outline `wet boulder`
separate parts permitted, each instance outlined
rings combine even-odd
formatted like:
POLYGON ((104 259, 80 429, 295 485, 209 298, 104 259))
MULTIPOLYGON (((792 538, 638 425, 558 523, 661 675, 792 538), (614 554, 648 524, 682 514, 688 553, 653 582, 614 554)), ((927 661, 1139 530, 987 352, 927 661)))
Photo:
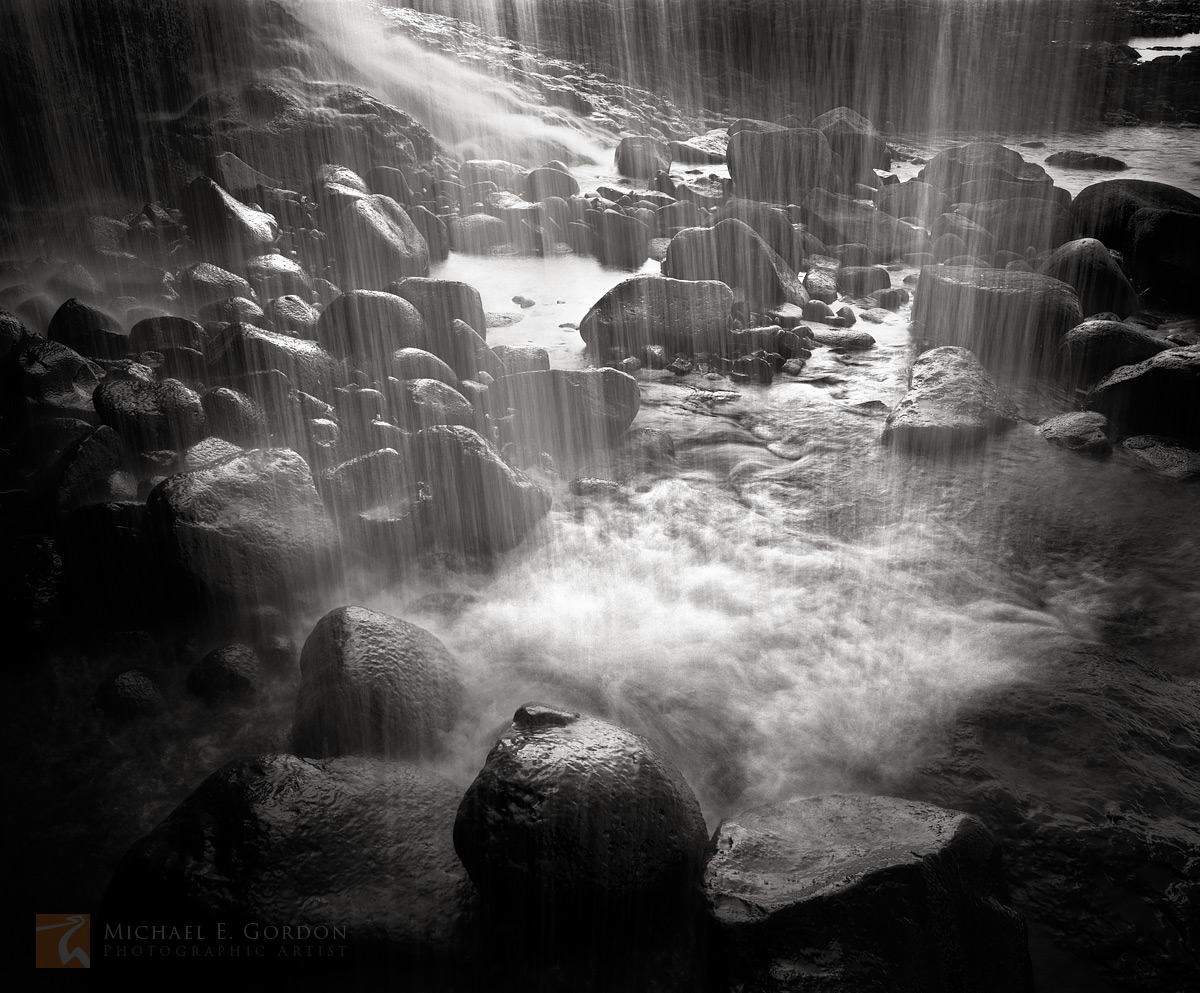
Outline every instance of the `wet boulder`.
POLYGON ((548 371, 550 367, 550 360, 548 351, 544 348, 532 345, 498 345, 493 347, 492 351, 512 374, 539 371, 548 371))
POLYGON ((320 312, 298 294, 286 294, 269 300, 264 309, 264 314, 271 327, 278 333, 316 341, 320 312))
POLYGON ((580 333, 592 354, 607 360, 613 352, 637 356, 648 346, 661 345, 670 353, 703 351, 717 347, 730 327, 734 293, 726 284, 716 281, 688 281, 653 275, 639 275, 624 281, 606 293, 587 313, 580 324, 580 333))
POLYGON ((208 369, 213 381, 234 384, 247 375, 275 372, 282 373, 295 388, 317 395, 329 393, 341 375, 341 365, 336 358, 315 342, 269 331, 247 324, 228 325, 213 338, 206 351, 208 369))
POLYGON ((209 262, 200 262, 185 268, 179 277, 179 291, 183 300, 195 310, 209 303, 236 297, 252 298, 255 294, 253 289, 245 278, 209 262))
POLYGON ((92 396, 103 372, 100 368, 66 345, 31 336, 10 354, 12 388, 14 396, 1 398, 4 403, 23 402, 26 414, 39 419, 63 417, 72 417, 95 423, 97 419, 92 396))
POLYGON ((539 370, 510 375, 503 382, 509 405, 513 411, 512 431, 518 448, 535 459, 543 450, 557 457, 578 457, 616 443, 626 432, 639 409, 640 397, 637 381, 630 375, 611 368, 576 370, 539 370))
POLYGON ((1050 155, 1045 159, 1046 164, 1060 168, 1112 172, 1123 171, 1128 168, 1127 164, 1121 160, 1111 156, 1077 150, 1064 150, 1050 155))
POLYGON ((68 446, 48 470, 38 484, 39 504, 62 514, 87 505, 133 496, 127 492, 132 481, 126 469, 132 462, 130 454, 120 436, 108 425, 102 425, 68 446))
POLYGON ((200 175, 187 186, 182 203, 189 233, 202 254, 207 258, 236 264, 247 258, 261 254, 273 245, 279 237, 279 224, 272 215, 241 203, 209 177, 200 175))
POLYGON ((618 171, 622 176, 634 178, 653 178, 657 173, 669 170, 671 159, 670 149, 664 142, 649 136, 625 136, 620 141, 615 153, 615 160, 618 171))
POLYGON ((838 185, 833 153, 824 133, 812 128, 766 131, 742 130, 732 134, 727 151, 729 169, 736 195, 743 198, 785 205, 802 202, 813 189, 835 190, 838 185))
POLYGON ((244 264, 243 269, 249 281, 255 289, 260 299, 265 300, 280 296, 291 294, 307 297, 311 290, 311 282, 308 274, 300 263, 293 259, 278 253, 269 253, 249 258, 244 264))
POLYGON ((356 363, 358 367, 379 373, 389 367, 392 356, 397 349, 410 347, 429 348, 431 343, 426 324, 417 308, 406 300, 389 292, 374 290, 353 290, 339 296, 331 302, 322 314, 317 326, 318 341, 333 355, 356 363))
POLYGON ((965 348, 941 346, 923 353, 912 363, 909 390, 885 420, 883 442, 907 450, 936 455, 974 447, 1012 427, 1019 415, 1015 402, 999 389, 976 357, 965 348))
POLYGON ((1113 450, 1108 435, 1107 417, 1095 411, 1076 411, 1062 414, 1047 420, 1038 427, 1038 434, 1050 443, 1069 450, 1092 455, 1107 455, 1113 450))
POLYGON ((138 718, 156 716, 167 708, 157 677, 144 669, 132 668, 118 673, 107 679, 97 688, 94 699, 97 706, 108 717, 117 721, 128 721, 138 718))
POLYGON ((249 451, 190 473, 171 476, 154 488, 147 501, 151 525, 164 554, 203 597, 217 603, 286 603, 292 595, 336 580, 339 565, 337 533, 314 486, 310 467, 300 455, 288 449, 261 449, 249 451))
POLYGON ((990 368, 1024 370, 1049 367, 1056 361, 1058 347, 1068 331, 1083 321, 1077 296, 1069 285, 1041 274, 963 266, 926 266, 921 269, 911 316, 917 331, 931 342, 969 347, 990 368))
POLYGON ((482 372, 495 379, 502 379, 509 371, 497 354, 488 346, 485 340, 463 321, 457 319, 452 321, 448 331, 439 337, 436 347, 438 356, 451 366, 460 379, 477 379, 482 372))
POLYGON ((1094 387, 1085 398, 1085 409, 1106 414, 1119 435, 1165 435, 1187 441, 1200 440, 1200 344, 1164 350, 1141 362, 1116 369, 1094 387))
POLYGON ((601 264, 630 269, 638 269, 649 256, 653 230, 634 214, 610 209, 600 212, 592 228, 592 250, 601 264))
POLYGON ((540 202, 552 197, 558 197, 565 200, 578 194, 580 190, 578 182, 568 173, 555 168, 543 167, 531 170, 524 178, 523 195, 531 202, 540 202))
POLYGON ((365 184, 371 192, 389 197, 401 205, 408 206, 418 201, 404 172, 391 166, 378 166, 369 170, 364 177, 365 184))
POLYGON ((831 193, 824 189, 816 189, 803 200, 802 211, 808 230, 827 245, 851 243, 866 245, 878 259, 888 259, 929 250, 929 239, 925 232, 881 210, 872 204, 831 193))
POLYGON ((805 274, 802 285, 811 300, 819 301, 825 304, 833 304, 838 296, 838 288, 836 270, 821 268, 814 266, 805 274))
POLYGON ((96 388, 93 401, 101 422, 113 428, 133 451, 176 450, 185 448, 206 435, 206 421, 200 395, 180 382, 172 379, 150 382, 133 379, 116 379, 109 377, 96 388))
POLYGON ((344 535, 359 549, 384 565, 402 568, 413 560, 428 540, 430 497, 427 487, 416 476, 405 438, 395 440, 406 450, 404 456, 395 448, 383 448, 368 452, 325 470, 321 477, 322 490, 326 503, 344 535))
POLYGON ((429 525, 423 537, 430 548, 452 554, 485 556, 506 551, 521 543, 529 532, 550 510, 551 496, 507 462, 475 430, 459 425, 441 425, 421 431, 412 443, 415 476, 427 485, 430 496, 427 510, 429 525))
POLYGON ((527 170, 516 164, 505 160, 495 159, 490 160, 478 159, 464 161, 459 170, 459 180, 467 188, 480 184, 493 183, 499 190, 520 191, 527 170))
POLYGON ((1136 364, 1172 347, 1172 343, 1133 325, 1111 320, 1094 319, 1086 321, 1071 329, 1062 340, 1060 355, 1064 375, 1073 383, 1092 384, 1121 366, 1136 364))
POLYGON ((511 238, 509 226, 501 218, 482 213, 464 215, 453 218, 448 229, 449 240, 451 248, 467 254, 488 254, 509 245, 511 238))
POLYGON ((338 264, 338 281, 344 288, 365 289, 379 289, 391 281, 407 276, 423 276, 428 274, 430 261, 429 245, 403 207, 390 197, 379 195, 370 195, 354 201, 344 207, 329 232, 331 247, 338 264))
POLYGON ((134 324, 129 333, 129 351, 136 354, 148 351, 161 351, 172 348, 187 348, 202 352, 206 346, 208 336, 201 324, 185 318, 163 315, 143 319, 134 324))
POLYGON ((938 246, 947 235, 956 239, 960 249, 959 254, 965 254, 993 258, 996 250, 996 239, 992 233, 963 214, 953 213, 945 213, 936 218, 931 229, 931 236, 935 239, 933 250, 940 260, 952 257, 938 246))
POLYGON ((454 851, 450 835, 461 790, 435 774, 400 763, 356 757, 316 761, 289 755, 265 755, 235 760, 210 776, 159 825, 123 856, 105 897, 108 919, 135 920, 148 905, 175 919, 215 927, 221 921, 229 934, 241 934, 245 925, 285 922, 293 927, 344 929, 348 964, 457 968, 472 952, 475 936, 466 934, 473 914, 474 890, 454 851))
POLYGON ((663 274, 674 279, 697 281, 706 280, 724 282, 743 300, 751 311, 761 312, 777 304, 790 303, 802 306, 809 298, 796 274, 753 228, 736 218, 726 218, 711 228, 684 229, 672 239, 663 263, 663 274))
POLYGON ((1124 253, 1130 252, 1134 242, 1133 218, 1138 211, 1144 209, 1168 211, 1194 215, 1200 213, 1200 197, 1179 188, 1162 183, 1140 180, 1119 179, 1098 182, 1082 190, 1070 205, 1080 236, 1097 238, 1110 249, 1124 253))
MULTIPOLYGON (((735 219, 744 222, 757 232, 764 240, 787 264, 793 270, 799 270, 805 260, 803 241, 783 209, 754 201, 742 199, 731 199, 720 207, 715 216, 717 221, 735 219)), ((698 215, 696 220, 687 226, 699 226, 698 215)))
POLYGON ((430 352, 417 348, 401 348, 394 353, 392 359, 392 370, 396 378, 400 380, 433 379, 452 387, 457 386, 460 378, 450 366, 440 358, 430 352))
POLYGON ((677 163, 694 165, 717 164, 725 164, 727 160, 728 132, 724 129, 713 129, 702 135, 698 135, 682 140, 671 140, 668 145, 672 161, 677 163))
POLYGON ((881 266, 842 266, 837 273, 837 284, 842 293, 851 297, 865 297, 876 291, 889 288, 891 284, 890 273, 881 266))
POLYGON ((729 986, 773 993, 807 988, 847 993, 877 989, 909 993, 1031 993, 1033 983, 1024 922, 1012 907, 997 840, 979 820, 964 813, 891 797, 826 794, 758 807, 721 823, 715 834, 703 884, 715 930, 726 956, 729 986))
POLYGON ((1124 440, 1121 447, 1133 456, 1142 466, 1167 479, 1182 482, 1200 480, 1200 450, 1181 443, 1175 438, 1152 435, 1138 435, 1124 440))
POLYGON ((1086 238, 1067 242, 1056 249, 1038 268, 1039 272, 1067 283, 1075 288, 1084 316, 1111 312, 1123 317, 1138 310, 1140 303, 1138 296, 1107 248, 1098 239, 1086 238))
POLYGON ((48 325, 47 336, 50 340, 64 345, 85 356, 92 358, 117 359, 126 355, 130 349, 129 335, 114 316, 74 298, 65 301, 55 312, 48 325))
POLYGON ((1129 224, 1130 266, 1135 282, 1154 298, 1179 306, 1185 306, 1191 313, 1200 309, 1197 304, 1195 278, 1200 269, 1200 212, 1188 213, 1180 211, 1144 208, 1135 212, 1129 224))
POLYGON ((604 931, 636 930, 688 905, 702 871, 707 837, 701 810, 683 776, 638 735, 602 720, 541 705, 522 705, 488 756, 484 766, 461 800, 454 828, 454 845, 473 882, 497 916, 513 914, 523 927, 552 932, 587 924, 604 931))
POLYGON ((1075 219, 1071 211, 1060 203, 1042 199, 1024 197, 1012 199, 985 201, 973 204, 968 211, 970 218, 993 234, 996 248, 1024 254, 1031 247, 1035 253, 1054 249, 1076 237, 1075 219))
POLYGON ((437 379, 429 377, 397 381, 391 392, 392 407, 395 421, 412 430, 419 430, 441 424, 456 424, 474 428, 476 421, 474 409, 468 400, 453 387, 437 379))
POLYGON ((189 692, 202 699, 211 706, 234 702, 250 701, 262 691, 265 678, 265 671, 261 660, 251 647, 241 644, 235 644, 222 647, 211 651, 189 671, 186 682, 189 692))
POLYGON ((891 152, 883 138, 871 121, 848 107, 837 107, 813 119, 809 126, 824 134, 835 156, 841 157, 843 174, 853 177, 872 169, 886 170, 891 168, 891 152))
POLYGON ((917 179, 944 191, 952 191, 968 182, 995 183, 1014 183, 1050 185, 1051 179, 1041 166, 1024 160, 1020 153, 997 143, 987 142, 973 142, 943 150, 936 155, 921 170, 917 179))
POLYGON ((454 320, 460 320, 466 323, 481 337, 486 339, 487 329, 487 320, 479 292, 469 284, 460 281, 419 277, 409 277, 387 285, 386 290, 408 301, 419 311, 434 339, 435 345, 448 332, 454 320))
POLYGON ((949 198, 932 185, 914 180, 881 186, 873 197, 880 210, 896 218, 915 217, 928 226, 936 218, 948 210, 950 203, 949 198))
POLYGON ((203 394, 201 400, 207 431, 212 435, 236 445, 248 447, 258 447, 266 443, 270 433, 266 412, 254 399, 242 392, 226 387, 219 387, 203 394))
POLYGON ((320 619, 306 640, 300 659, 301 678, 292 743, 297 754, 317 758, 356 754, 396 758, 411 758, 438 753, 442 737, 457 721, 462 693, 456 662, 444 645, 429 631, 397 618, 360 607, 348 606, 334 609, 320 619))
POLYGON ((814 328, 811 332, 811 340, 822 346, 841 349, 848 351, 856 351, 870 349, 876 344, 874 337, 866 331, 840 328, 814 328))

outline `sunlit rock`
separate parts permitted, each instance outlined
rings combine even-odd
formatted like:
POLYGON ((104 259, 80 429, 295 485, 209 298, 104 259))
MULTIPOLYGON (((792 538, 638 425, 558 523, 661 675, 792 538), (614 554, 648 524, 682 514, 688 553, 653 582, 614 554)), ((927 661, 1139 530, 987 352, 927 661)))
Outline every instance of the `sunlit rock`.
POLYGON ((344 206, 330 230, 330 243, 337 262, 338 281, 344 288, 365 289, 379 289, 389 282, 407 276, 423 276, 429 273, 430 256, 428 244, 403 207, 389 197, 377 194, 364 197, 344 206))
POLYGON ((612 352, 637 355, 648 345, 662 345, 671 353, 705 350, 721 338, 730 326, 733 292, 726 284, 712 280, 695 282, 643 274, 624 281, 605 294, 589 311, 580 324, 580 334, 592 353, 607 360, 612 352))
POLYGON ((514 915, 525 928, 542 929, 543 935, 587 925, 606 931, 634 931, 688 907, 702 869, 707 837, 699 806, 681 774, 642 738, 603 720, 530 703, 520 708, 489 754, 486 763, 462 799, 454 829, 455 848, 484 899, 497 915, 514 915))
POLYGON ((299 454, 286 449, 253 450, 194 472, 169 477, 152 491, 146 504, 163 552, 203 596, 219 603, 258 602, 285 603, 294 593, 336 581, 338 566, 338 537, 314 486, 309 466, 299 454))
POLYGON ((501 218, 482 213, 454 217, 449 227, 450 248, 469 254, 487 254, 494 249, 502 248, 510 243, 510 234, 509 227, 501 218))
POLYGON ((852 351, 866 350, 873 347, 876 343, 875 338, 866 331, 840 328, 814 328, 811 333, 813 341, 820 345, 852 351))
POLYGON ((207 303, 198 309, 197 316, 202 323, 210 326, 220 324, 246 324, 266 329, 266 322, 263 310, 255 300, 245 297, 232 297, 207 303))
POLYGON ((1113 371, 1090 391, 1085 401, 1086 409, 1099 411, 1109 417, 1119 435, 1163 435, 1188 440, 1200 440, 1200 345, 1167 349, 1137 364, 1123 366, 1113 371))
POLYGON ((419 966, 446 969, 444 981, 471 956, 476 937, 466 935, 473 914, 474 890, 452 847, 451 832, 460 790, 447 780, 413 766, 358 757, 314 761, 290 755, 266 755, 236 760, 209 776, 171 815, 125 854, 106 893, 104 910, 109 920, 134 920, 148 905, 207 928, 214 936, 219 922, 228 934, 242 936, 248 924, 258 935, 269 922, 344 931, 347 957, 356 965, 419 966), (230 866, 236 866, 236 885, 230 885, 230 866))
POLYGON ((924 266, 921 271, 913 306, 912 320, 926 340, 970 348, 988 367, 1028 370, 1048 366, 1056 360, 1058 346, 1067 332, 1083 320, 1075 291, 1065 283, 1040 274, 962 266, 924 266))
POLYGON ((1093 411, 1077 411, 1062 414, 1047 420, 1038 427, 1038 434, 1052 444, 1073 451, 1094 455, 1107 455, 1113 450, 1108 435, 1107 419, 1103 415, 1093 411))
POLYGON ((338 379, 341 367, 336 358, 315 342, 269 331, 247 324, 228 325, 215 336, 205 350, 209 369, 215 383, 226 383, 242 388, 238 379, 248 374, 278 372, 286 376, 292 387, 318 395, 330 392, 338 379))
POLYGON ((728 149, 728 162, 736 196, 779 204, 801 203, 813 189, 836 190, 838 186, 833 153, 823 133, 817 130, 800 128, 775 131, 742 130, 732 134, 728 149))
POLYGON ((203 256, 214 260, 236 263, 248 257, 263 253, 275 243, 279 236, 279 224, 271 215, 241 203, 207 176, 199 176, 187 186, 182 205, 189 233, 203 256))
POLYGON ((289 294, 270 299, 264 307, 264 313, 272 328, 279 333, 311 340, 317 340, 317 328, 320 312, 299 295, 289 294))
POLYGON ((303 267, 296 260, 277 253, 270 253, 250 258, 244 263, 243 270, 256 291, 260 299, 265 301, 275 297, 294 294, 306 297, 311 291, 310 279, 303 267))
POLYGON ((132 379, 114 379, 109 377, 96 388, 93 401, 101 421, 114 429, 134 451, 185 448, 206 434, 205 416, 199 394, 175 380, 169 379, 159 382, 143 382, 132 379))
POLYGON ((731 984, 771 993, 808 988, 849 993, 869 989, 950 993, 965 990, 1031 992, 1033 983, 1024 923, 1012 906, 996 840, 981 822, 968 814, 890 797, 827 794, 758 807, 722 822, 715 833, 703 883, 717 935, 727 951, 731 984))
POLYGON ((75 298, 71 298, 62 303, 51 319, 46 334, 49 339, 62 344, 85 356, 93 358, 120 358, 129 352, 129 335, 115 317, 100 309, 89 305, 75 298))
POLYGON ((454 424, 473 428, 477 426, 474 408, 455 388, 433 377, 396 381, 390 392, 391 406, 394 413, 394 419, 403 426, 415 431, 441 424, 449 425, 454 424))
POLYGON ((491 182, 499 189, 518 193, 523 187, 526 170, 515 163, 498 159, 485 160, 481 159, 472 159, 464 162, 459 170, 459 177, 462 184, 467 187, 477 184, 491 182))
POLYGON ((457 720, 462 691, 454 658, 434 635, 422 628, 386 614, 352 606, 337 608, 321 618, 308 636, 300 660, 301 679, 292 743, 297 754, 318 758, 355 754, 410 758, 437 753, 442 745, 441 737, 457 720))
POLYGON ((180 275, 179 288, 182 297, 195 311, 208 303, 233 297, 253 298, 254 292, 248 281, 238 275, 210 262, 200 262, 187 267, 180 275))
POLYGON ((980 445, 988 438, 1014 426, 1018 413, 1016 402, 999 389, 975 356, 965 348, 942 346, 923 353, 912 363, 909 390, 888 416, 884 427, 883 441, 901 448, 928 454, 943 454, 980 445))
POLYGON ((1061 343, 1061 358, 1065 377, 1072 382, 1085 385, 1094 383, 1119 367, 1139 363, 1172 347, 1172 343, 1133 325, 1115 321, 1094 319, 1086 321, 1070 330, 1061 343))
POLYGON ((429 348, 430 337, 426 324, 417 308, 406 300, 391 293, 378 290, 355 290, 341 295, 329 304, 320 317, 317 327, 318 341, 334 355, 357 363, 358 367, 378 372, 389 367, 392 356, 397 349, 409 347, 429 348))

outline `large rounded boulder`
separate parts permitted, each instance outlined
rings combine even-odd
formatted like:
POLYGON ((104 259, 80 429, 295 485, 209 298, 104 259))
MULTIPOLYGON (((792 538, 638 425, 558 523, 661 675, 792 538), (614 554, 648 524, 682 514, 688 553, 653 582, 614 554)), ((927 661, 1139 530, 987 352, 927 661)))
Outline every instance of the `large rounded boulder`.
POLYGON ((801 203, 810 191, 817 188, 835 190, 838 185, 834 156, 825 134, 813 127, 767 131, 741 130, 732 134, 727 151, 729 170, 737 195, 746 199, 781 204, 801 203))
POLYGON ((1173 347, 1172 343, 1137 326, 1112 320, 1097 319, 1086 321, 1071 329, 1064 338, 1060 350, 1060 356, 1063 373, 1072 383, 1085 385, 1094 383, 1119 367, 1139 363, 1173 347))
POLYGON ((336 297, 323 312, 317 326, 318 339, 332 354, 378 371, 388 369, 393 354, 397 349, 411 347, 429 349, 430 341, 425 322, 419 310, 412 303, 392 293, 373 290, 355 290, 336 297))
POLYGON ((843 993, 877 990, 895 993, 1028 993, 1033 986, 1024 922, 1011 905, 997 841, 981 822, 964 813, 891 797, 828 794, 761 806, 722 823, 715 833, 704 886, 716 932, 728 960, 729 987, 773 993, 806 989, 843 993))
POLYGON ((1192 442, 1200 441, 1200 344, 1164 350, 1138 364, 1119 367, 1090 390, 1085 402, 1086 409, 1098 411, 1109 417, 1120 436, 1142 435, 1162 435, 1192 442))
POLYGON ((183 449, 206 436, 206 421, 200 395, 183 384, 173 379, 149 382, 133 379, 118 379, 108 378, 95 389, 93 401, 101 421, 110 426, 136 451, 148 451, 165 449, 183 449))
POLYGON ((452 846, 452 827, 461 791, 453 784, 427 771, 396 762, 351 757, 319 761, 288 755, 265 755, 235 760, 211 775, 162 822, 125 854, 108 889, 103 910, 106 922, 137 923, 152 911, 157 919, 203 925, 209 934, 240 938, 249 925, 267 953, 265 960, 249 959, 238 968, 251 968, 258 960, 275 972, 292 951, 292 941, 272 942, 267 926, 288 925, 308 949, 303 964, 351 968, 371 964, 453 970, 464 964, 477 940, 470 932, 477 896, 452 846))
POLYGON ((301 679, 292 744, 298 754, 318 758, 358 754, 411 758, 438 752, 444 734, 456 721, 462 691, 453 656, 433 634, 411 623, 360 607, 339 607, 323 616, 306 639, 300 661, 301 679))
POLYGON ((1043 262, 1038 271, 1043 274, 1067 283, 1075 289, 1080 301, 1082 313, 1086 316, 1102 313, 1115 313, 1122 318, 1137 311, 1140 305, 1138 295, 1106 247, 1097 239, 1085 238, 1071 241, 1060 246, 1043 262))
POLYGON ((344 207, 330 233, 330 240, 338 264, 340 285, 353 288, 379 289, 391 281, 408 276, 423 276, 429 273, 430 254, 427 242, 404 208, 389 196, 371 195, 351 201, 344 207))
POLYGON ((638 736, 603 720, 545 706, 522 705, 489 754, 483 768, 464 796, 455 821, 454 844, 469 874, 490 907, 552 930, 569 919, 618 929, 652 921, 658 909, 686 906, 702 872, 707 835, 699 805, 682 775, 638 736))

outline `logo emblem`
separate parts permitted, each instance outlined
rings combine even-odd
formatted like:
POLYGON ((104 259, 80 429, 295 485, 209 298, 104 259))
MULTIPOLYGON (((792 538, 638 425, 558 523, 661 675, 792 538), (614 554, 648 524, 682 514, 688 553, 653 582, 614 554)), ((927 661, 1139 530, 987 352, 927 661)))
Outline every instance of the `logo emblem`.
POLYGON ((36 914, 36 941, 35 964, 37 968, 90 968, 90 914, 36 914))

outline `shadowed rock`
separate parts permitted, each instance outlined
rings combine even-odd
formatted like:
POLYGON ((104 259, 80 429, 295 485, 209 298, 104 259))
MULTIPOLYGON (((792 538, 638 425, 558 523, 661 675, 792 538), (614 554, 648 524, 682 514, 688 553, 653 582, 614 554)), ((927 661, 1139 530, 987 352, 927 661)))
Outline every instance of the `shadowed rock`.
POLYGON ((1011 905, 997 841, 982 823, 967 814, 891 797, 831 795, 810 797, 759 807, 721 823, 714 835, 704 885, 716 931, 727 953, 730 983, 767 993, 804 989, 849 993, 876 989, 912 993, 1017 993, 1034 989, 1024 923, 1011 905))
POLYGON ((812 233, 827 245, 850 243, 867 245, 878 259, 889 259, 907 254, 929 250, 929 240, 925 232, 879 209, 872 204, 833 194, 824 189, 816 189, 803 200, 803 213, 805 221, 812 233))
POLYGON ((771 131, 742 130, 732 134, 727 151, 729 168, 736 194, 747 199, 781 204, 802 203, 809 192, 815 189, 835 190, 838 184, 832 151, 824 134, 813 128, 771 131))
POLYGON ((134 451, 150 451, 160 449, 183 449, 206 435, 205 415, 199 394, 173 379, 146 383, 131 379, 116 380, 109 378, 99 385, 94 394, 93 401, 101 421, 114 429, 134 451))
POLYGON ((336 359, 316 342, 268 331, 245 323, 227 326, 215 336, 206 349, 208 370, 215 381, 234 383, 242 376, 277 371, 285 376, 295 388, 316 395, 328 394, 334 388, 342 367, 336 359))
POLYGON ((351 361, 378 374, 389 368, 392 354, 398 349, 408 347, 429 348, 431 343, 426 324, 417 308, 407 301, 391 293, 377 290, 354 290, 336 297, 323 312, 317 326, 318 341, 334 355, 351 361))
POLYGON ((687 281, 652 275, 641 275, 624 281, 605 294, 589 311, 580 324, 580 333, 593 355, 607 360, 613 351, 636 356, 648 345, 663 345, 670 353, 708 350, 718 345, 731 324, 732 291, 726 284, 715 281, 687 281))
POLYGON ((1073 451, 1094 455, 1107 455, 1113 450, 1107 432, 1107 419, 1101 414, 1091 411, 1065 413, 1049 419, 1038 427, 1038 434, 1052 444, 1073 451))
POLYGON ((1119 367, 1094 387, 1085 399, 1085 408, 1105 413, 1121 436, 1145 434, 1170 436, 1186 440, 1200 440, 1200 345, 1165 350, 1138 364, 1119 367))
POLYGON ((82 355, 94 358, 106 358, 113 359, 125 356, 130 350, 129 336, 114 316, 73 298, 64 302, 53 315, 47 329, 47 337, 72 349, 82 355))
POLYGON ((434 634, 400 619, 360 607, 347 606, 335 609, 320 619, 306 640, 300 660, 301 679, 292 744, 298 754, 317 758, 359 754, 396 758, 434 754, 442 749, 442 737, 457 720, 462 693, 455 660, 434 634))
POLYGON ((1084 316, 1102 313, 1115 313, 1122 318, 1138 310, 1140 302, 1137 294, 1105 246, 1096 239, 1088 238, 1071 241, 1057 248, 1039 267, 1039 272, 1067 283, 1076 289, 1084 316))
POLYGON ((1138 363, 1172 347, 1172 343, 1131 324, 1108 320, 1089 320, 1071 329, 1063 339, 1060 355, 1065 376, 1069 381, 1085 385, 1094 383, 1119 367, 1138 363))
POLYGON ((855 177, 866 170, 877 169, 885 170, 891 168, 891 152, 883 138, 869 119, 847 107, 837 107, 813 119, 809 127, 822 131, 834 154, 841 158, 844 176, 855 177))

